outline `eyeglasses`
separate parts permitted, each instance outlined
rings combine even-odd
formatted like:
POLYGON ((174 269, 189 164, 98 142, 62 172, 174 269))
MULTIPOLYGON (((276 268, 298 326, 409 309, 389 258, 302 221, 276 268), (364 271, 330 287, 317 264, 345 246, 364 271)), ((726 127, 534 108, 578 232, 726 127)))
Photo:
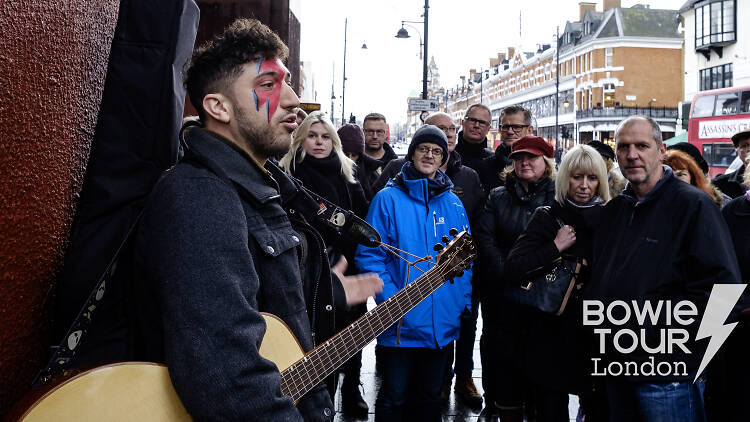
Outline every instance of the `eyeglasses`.
POLYGON ((448 126, 438 126, 439 129, 444 132, 456 132, 457 128, 454 126, 446 127, 448 126))
POLYGON ((386 133, 385 131, 380 129, 376 130, 370 129, 366 129, 363 131, 365 135, 369 135, 370 136, 377 134, 379 136, 381 136, 385 134, 386 133))
POLYGON ((425 146, 419 146, 415 149, 422 154, 427 155, 430 151, 434 157, 441 157, 443 154, 443 150, 440 148, 432 148, 425 146))
POLYGON ((504 124, 506 125, 501 125, 500 129, 507 132, 508 131, 512 130, 513 132, 518 133, 522 130, 531 125, 516 125, 504 124))
POLYGON ((466 117, 465 120, 466 121, 470 123, 475 124, 482 126, 489 126, 490 122, 488 121, 483 120, 474 118, 472 117, 466 117))

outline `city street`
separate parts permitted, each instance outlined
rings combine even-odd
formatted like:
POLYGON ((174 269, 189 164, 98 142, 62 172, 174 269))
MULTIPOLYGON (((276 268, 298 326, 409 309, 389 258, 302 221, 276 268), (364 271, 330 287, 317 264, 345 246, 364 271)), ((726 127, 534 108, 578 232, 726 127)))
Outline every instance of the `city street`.
MULTIPOLYGON (((374 407, 380 382, 375 370, 375 340, 363 350, 363 358, 361 374, 361 378, 363 385, 363 396, 369 407, 368 421, 374 421, 374 407)), ((448 422, 477 421, 480 410, 473 410, 461 404, 457 400, 452 388, 448 403, 443 406, 444 421, 448 422)), ((474 365, 473 376, 475 384, 479 393, 483 393, 481 382, 481 364, 479 350, 479 341, 482 328, 482 320, 480 315, 477 324, 477 335, 474 348, 474 365)), ((348 422, 362 420, 345 416, 341 412, 341 395, 339 389, 336 395, 335 404, 337 412, 335 421, 342 422, 348 422)), ((575 421, 578 408, 578 397, 571 394, 569 404, 570 421, 575 421)), ((368 310, 375 306, 374 302, 371 298, 368 303, 368 310)))

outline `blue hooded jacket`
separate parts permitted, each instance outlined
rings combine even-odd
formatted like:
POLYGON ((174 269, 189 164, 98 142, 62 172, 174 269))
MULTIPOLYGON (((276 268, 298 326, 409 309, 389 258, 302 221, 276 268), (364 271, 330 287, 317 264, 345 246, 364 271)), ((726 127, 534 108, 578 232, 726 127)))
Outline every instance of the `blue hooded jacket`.
MULTIPOLYGON (((451 192, 452 184, 447 176, 439 170, 431 186, 427 178, 409 179, 403 170, 412 163, 407 162, 399 175, 390 181, 373 199, 366 220, 381 234, 382 242, 421 257, 427 255, 438 256, 432 247, 453 228, 469 231, 469 223, 466 212, 459 198, 451 192), (435 181, 445 180, 442 189, 435 189, 435 181)), ((454 283, 447 282, 403 317, 398 340, 396 323, 377 338, 379 345, 392 347, 414 347, 441 348, 458 338, 461 313, 470 311, 471 301, 471 270, 467 269, 461 277, 454 278, 454 283)), ((377 273, 384 283, 383 291, 374 298, 379 305, 406 285, 407 263, 380 247, 372 248, 359 245, 355 259, 359 271, 377 273)), ((412 267, 408 273, 410 283, 422 275, 421 271, 412 267)), ((425 272, 434 266, 430 263, 421 262, 415 266, 425 272)), ((400 254, 411 261, 416 259, 400 254)))

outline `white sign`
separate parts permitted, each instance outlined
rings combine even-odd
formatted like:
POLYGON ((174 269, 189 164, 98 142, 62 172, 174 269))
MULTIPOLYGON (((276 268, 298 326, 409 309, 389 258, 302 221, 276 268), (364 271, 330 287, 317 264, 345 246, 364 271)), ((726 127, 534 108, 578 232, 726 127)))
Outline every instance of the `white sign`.
POLYGON ((745 130, 750 130, 750 119, 715 120, 699 121, 699 131, 698 135, 699 139, 729 138, 738 132, 745 130))
POLYGON ((634 95, 626 95, 626 101, 636 101, 636 96, 634 95))
POLYGON ((438 99, 429 99, 409 98, 408 101, 409 111, 438 111, 438 99))

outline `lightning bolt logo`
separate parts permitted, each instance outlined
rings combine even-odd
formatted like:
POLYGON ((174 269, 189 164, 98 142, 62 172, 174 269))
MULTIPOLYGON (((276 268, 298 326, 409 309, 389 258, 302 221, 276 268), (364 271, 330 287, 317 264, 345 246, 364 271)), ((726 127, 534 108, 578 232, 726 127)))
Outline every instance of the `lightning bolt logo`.
POLYGON ((727 317, 739 299, 746 287, 746 284, 715 284, 712 289, 702 320, 697 332, 696 341, 710 336, 709 343, 699 367, 694 382, 703 371, 733 330, 738 323, 725 324, 727 317))

